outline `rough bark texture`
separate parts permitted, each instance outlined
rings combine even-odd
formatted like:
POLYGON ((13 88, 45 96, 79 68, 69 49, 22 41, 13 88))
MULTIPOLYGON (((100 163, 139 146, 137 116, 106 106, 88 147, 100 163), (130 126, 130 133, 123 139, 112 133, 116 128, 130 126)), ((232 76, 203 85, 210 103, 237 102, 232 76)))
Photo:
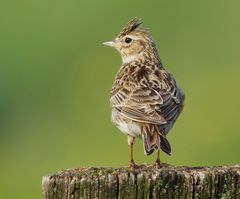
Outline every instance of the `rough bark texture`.
POLYGON ((139 169, 133 170, 126 168, 81 168, 64 170, 52 175, 44 176, 42 180, 42 187, 43 199, 169 199, 232 199, 240 199, 240 165, 215 167, 176 167, 168 165, 163 165, 162 169, 157 169, 151 166, 143 165, 139 169))

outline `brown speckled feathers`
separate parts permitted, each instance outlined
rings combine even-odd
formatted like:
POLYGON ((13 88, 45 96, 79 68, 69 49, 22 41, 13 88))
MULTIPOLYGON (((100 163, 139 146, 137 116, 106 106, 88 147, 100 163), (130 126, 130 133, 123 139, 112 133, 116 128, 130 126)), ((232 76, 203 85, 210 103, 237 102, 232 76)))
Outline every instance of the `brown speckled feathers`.
MULTIPOLYGON (((183 94, 180 89, 177 88, 176 83, 172 76, 162 68, 158 67, 155 63, 141 62, 137 61, 130 64, 123 65, 118 73, 113 87, 112 88, 110 100, 112 107, 116 109, 121 115, 137 122, 144 123, 142 133, 149 133, 155 135, 155 133, 148 131, 157 131, 158 134, 166 135, 177 118, 182 109, 183 94), (152 125, 156 125, 153 129, 152 125)), ((170 146, 164 151, 170 154, 171 152, 170 146)))
POLYGON ((184 94, 177 85, 173 76, 163 68, 157 49, 149 31, 143 28, 139 27, 142 22, 135 18, 127 23, 127 24, 116 38, 112 42, 108 42, 105 44, 115 47, 121 54, 123 62, 117 74, 111 91, 110 102, 112 109, 112 120, 117 127, 123 132, 129 136, 134 137, 141 137, 143 141, 145 154, 149 155, 155 150, 159 151, 161 149, 168 154, 171 154, 171 148, 166 136, 169 131, 172 127, 183 108, 184 94))

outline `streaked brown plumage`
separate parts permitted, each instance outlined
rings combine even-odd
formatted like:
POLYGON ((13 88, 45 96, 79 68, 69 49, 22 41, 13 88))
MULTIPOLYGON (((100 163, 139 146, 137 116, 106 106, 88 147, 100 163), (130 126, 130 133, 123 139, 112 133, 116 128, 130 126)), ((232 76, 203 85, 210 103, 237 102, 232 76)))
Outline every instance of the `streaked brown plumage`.
POLYGON ((123 62, 116 76, 111 92, 110 101, 112 109, 112 121, 120 130, 128 136, 128 142, 131 147, 131 166, 135 166, 132 155, 132 147, 135 137, 142 138, 144 146, 144 151, 146 155, 149 155, 156 150, 158 153, 157 163, 160 164, 159 153, 160 149, 170 155, 171 153, 171 148, 166 136, 176 120, 183 108, 184 94, 177 85, 175 80, 171 74, 164 69, 160 59, 154 42, 148 30, 140 27, 141 21, 136 18, 127 23, 127 24, 120 33, 113 41, 104 43, 104 44, 115 47, 121 54, 123 62))

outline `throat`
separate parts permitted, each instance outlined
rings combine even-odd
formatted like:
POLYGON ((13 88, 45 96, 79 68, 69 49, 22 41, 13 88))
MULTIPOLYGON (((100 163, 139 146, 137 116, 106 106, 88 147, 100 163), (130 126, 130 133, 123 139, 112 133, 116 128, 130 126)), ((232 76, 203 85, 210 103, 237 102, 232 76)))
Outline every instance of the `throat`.
POLYGON ((161 68, 162 64, 161 61, 157 53, 152 53, 140 52, 142 53, 131 55, 126 55, 122 54, 122 63, 123 65, 129 63, 139 61, 145 63, 146 61, 152 63, 154 63, 160 66, 161 68))
POLYGON ((143 58, 143 53, 139 53, 141 54, 127 55, 122 54, 122 63, 124 64, 129 63, 133 61, 135 61, 141 58, 142 56, 143 58))

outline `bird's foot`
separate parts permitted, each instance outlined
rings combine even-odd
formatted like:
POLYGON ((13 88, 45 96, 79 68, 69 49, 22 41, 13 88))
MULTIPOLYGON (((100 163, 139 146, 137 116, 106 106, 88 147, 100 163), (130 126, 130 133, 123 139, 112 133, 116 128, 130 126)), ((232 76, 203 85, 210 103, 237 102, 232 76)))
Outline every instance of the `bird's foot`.
POLYGON ((155 161, 155 165, 154 166, 158 169, 160 169, 162 166, 159 158, 155 161))
POLYGON ((132 169, 138 169, 139 168, 137 164, 134 164, 136 163, 132 160, 131 159, 129 167, 132 169))

